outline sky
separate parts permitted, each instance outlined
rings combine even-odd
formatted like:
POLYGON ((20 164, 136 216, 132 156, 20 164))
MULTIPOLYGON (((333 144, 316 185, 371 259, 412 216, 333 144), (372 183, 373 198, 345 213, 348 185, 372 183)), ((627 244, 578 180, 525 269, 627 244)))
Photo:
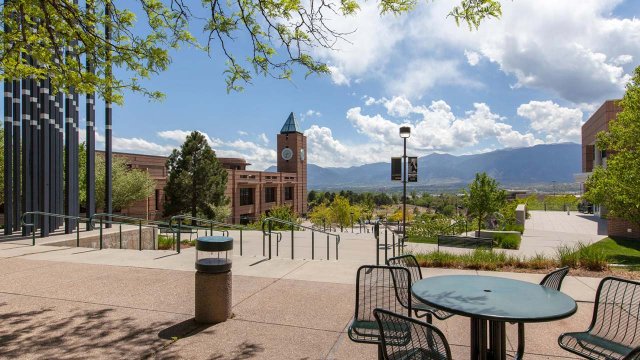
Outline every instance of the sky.
MULTIPOLYGON (((242 92, 226 93, 224 60, 216 50, 209 56, 195 49, 185 48, 172 53, 172 63, 169 70, 152 78, 146 85, 167 95, 163 102, 151 101, 138 94, 125 93, 125 105, 113 108, 114 151, 167 155, 194 129, 206 133, 218 157, 242 157, 252 164, 251 169, 262 170, 276 163, 276 136, 290 112, 294 113, 307 137, 309 162, 322 166, 345 167, 375 162, 388 162, 390 157, 403 155, 398 129, 402 125, 411 125, 412 133, 408 141, 408 154, 415 157, 441 151, 458 155, 484 152, 505 148, 564 142, 580 142, 580 127, 605 100, 620 98, 633 71, 640 63, 640 0, 504 0, 502 19, 486 21, 476 32, 455 24, 447 15, 456 1, 419 1, 416 10, 401 16, 379 15, 376 2, 362 2, 358 16, 331 20, 336 29, 351 33, 332 50, 313 49, 312 54, 330 65, 331 75, 305 77, 304 69, 298 68, 290 82, 257 76, 242 92)), ((240 37, 233 46, 239 57, 247 57, 250 44, 240 37)), ((97 106, 98 148, 104 147, 102 109, 97 106)))

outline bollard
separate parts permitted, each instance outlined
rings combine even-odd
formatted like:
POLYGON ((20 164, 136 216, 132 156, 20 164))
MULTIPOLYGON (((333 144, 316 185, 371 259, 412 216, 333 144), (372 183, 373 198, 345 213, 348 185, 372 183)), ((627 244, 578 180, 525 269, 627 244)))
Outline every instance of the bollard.
POLYGON ((233 243, 233 238, 221 236, 210 236, 196 238, 196 261, 195 266, 197 271, 195 275, 195 321, 199 323, 213 324, 226 321, 231 315, 232 293, 232 276, 231 272, 233 243))

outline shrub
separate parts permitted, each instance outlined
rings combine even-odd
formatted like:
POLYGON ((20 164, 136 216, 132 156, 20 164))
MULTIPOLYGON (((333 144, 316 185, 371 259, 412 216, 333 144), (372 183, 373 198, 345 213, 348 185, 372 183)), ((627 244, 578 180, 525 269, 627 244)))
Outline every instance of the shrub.
POLYGON ((168 250, 173 248, 175 241, 175 239, 171 236, 163 235, 159 235, 158 238, 158 249, 161 250, 168 250))
POLYGON ((521 233, 522 235, 524 232, 524 225, 518 224, 508 224, 505 226, 505 230, 508 231, 517 231, 521 233))
POLYGON ((494 243, 498 248, 507 249, 518 249, 520 245, 521 241, 521 237, 519 234, 501 233, 494 233, 493 236, 494 243))
POLYGON ((579 258, 580 266, 593 271, 602 271, 608 269, 608 261, 607 256, 602 249, 590 246, 581 243, 577 246, 578 250, 577 253, 579 258))
POLYGON ((558 260, 561 267, 568 266, 572 268, 577 268, 579 265, 579 256, 577 251, 575 247, 564 244, 556 249, 556 256, 558 260))
POLYGON ((529 268, 534 269, 544 269, 551 268, 555 267, 556 263, 553 259, 548 258, 547 256, 542 253, 536 253, 534 256, 529 259, 528 260, 529 268))

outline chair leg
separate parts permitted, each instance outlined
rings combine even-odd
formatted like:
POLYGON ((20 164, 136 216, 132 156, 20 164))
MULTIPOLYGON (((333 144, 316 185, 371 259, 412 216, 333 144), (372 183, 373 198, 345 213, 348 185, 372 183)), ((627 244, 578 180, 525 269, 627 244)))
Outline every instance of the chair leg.
POLYGON ((432 324, 433 320, 433 315, 431 313, 427 313, 426 317, 426 321, 428 324, 432 324))
POLYGON ((382 344, 383 343, 378 343, 378 360, 384 360, 384 350, 382 344))
POLYGON ((517 352, 514 359, 519 360, 523 359, 524 352, 525 346, 525 334, 524 323, 519 323, 517 324, 518 328, 518 345, 517 352))

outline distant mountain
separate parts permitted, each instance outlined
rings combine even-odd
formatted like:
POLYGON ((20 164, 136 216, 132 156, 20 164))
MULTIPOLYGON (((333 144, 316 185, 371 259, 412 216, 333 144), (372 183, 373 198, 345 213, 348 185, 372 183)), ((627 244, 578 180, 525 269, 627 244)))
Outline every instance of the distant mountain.
MULTIPOLYGON (((539 145, 531 147, 499 150, 480 154, 456 156, 448 154, 432 154, 418 158, 418 183, 413 185, 424 186, 454 184, 466 184, 472 181, 477 172, 486 172, 504 185, 515 184, 519 185, 549 183, 553 181, 560 183, 574 182, 572 175, 581 171, 581 145, 573 143, 563 143, 559 144, 539 145)), ((395 187, 400 183, 390 181, 390 163, 374 163, 346 168, 329 167, 325 168, 312 164, 308 164, 308 189, 329 188, 395 187)), ((273 165, 265 171, 277 171, 273 165)))

